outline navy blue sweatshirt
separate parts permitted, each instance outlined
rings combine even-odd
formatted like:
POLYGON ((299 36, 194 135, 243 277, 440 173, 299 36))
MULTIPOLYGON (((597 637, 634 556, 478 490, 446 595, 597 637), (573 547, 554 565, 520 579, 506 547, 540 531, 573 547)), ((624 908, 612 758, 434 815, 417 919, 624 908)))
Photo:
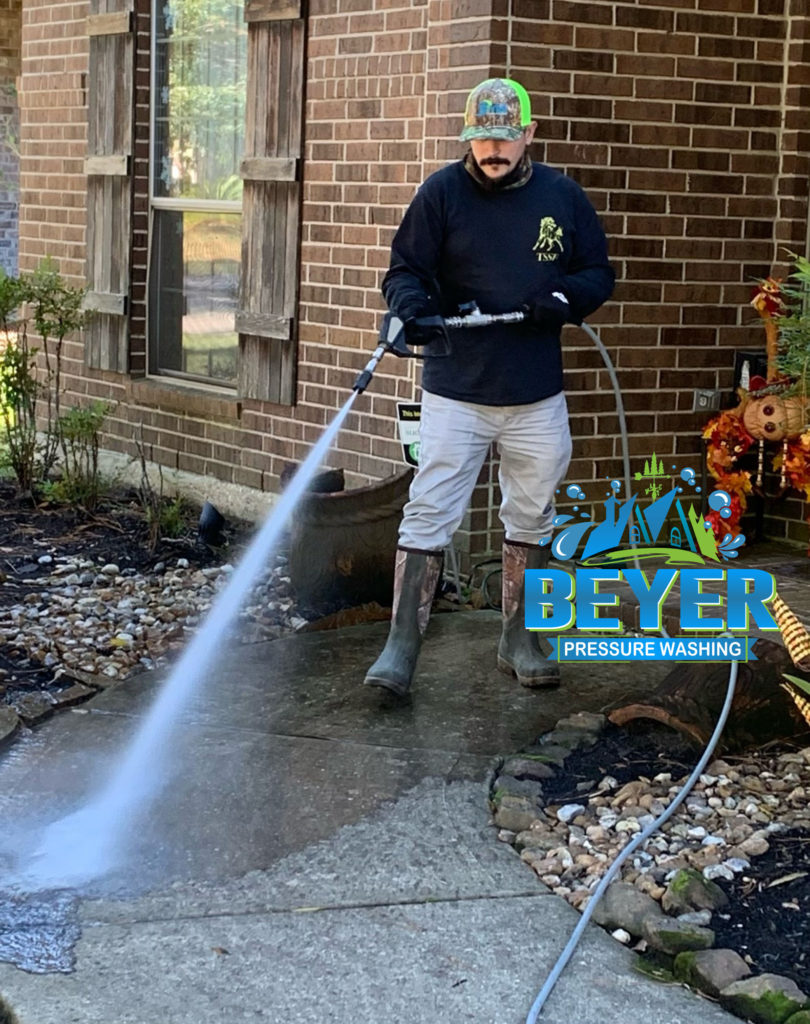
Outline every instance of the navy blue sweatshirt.
MULTIPOLYGON (((585 193, 573 180, 545 165, 534 162, 528 182, 513 188, 491 191, 480 186, 460 160, 429 176, 414 197, 392 242, 391 264, 381 287, 390 311, 405 319, 423 306, 427 295, 434 297, 443 316, 457 315, 459 303, 475 300, 483 314, 516 311, 540 295, 560 290, 568 298, 571 322, 579 322, 605 302, 613 291, 614 273, 608 261, 606 239, 595 212, 585 193)), ((423 390, 452 399, 486 405, 521 405, 558 394, 563 387, 560 327, 523 323, 450 330, 451 355, 424 358, 423 390)))

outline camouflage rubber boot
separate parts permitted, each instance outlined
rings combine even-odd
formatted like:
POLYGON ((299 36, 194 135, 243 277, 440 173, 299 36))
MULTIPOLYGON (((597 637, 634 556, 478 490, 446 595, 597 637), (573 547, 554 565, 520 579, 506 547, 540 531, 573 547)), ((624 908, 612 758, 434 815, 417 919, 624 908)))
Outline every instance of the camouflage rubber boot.
POLYGON ((432 603, 441 571, 443 556, 441 552, 432 552, 398 549, 396 559, 390 632, 383 652, 368 672, 364 681, 365 685, 382 687, 402 697, 408 692, 429 618, 432 603))
POLYGON ((528 569, 544 569, 548 563, 551 548, 506 541, 503 546, 502 575, 502 631, 498 649, 497 664, 501 671, 516 676, 521 685, 531 688, 550 688, 560 685, 559 669, 556 663, 548 661, 541 652, 537 633, 525 629, 525 599, 524 572, 528 569))

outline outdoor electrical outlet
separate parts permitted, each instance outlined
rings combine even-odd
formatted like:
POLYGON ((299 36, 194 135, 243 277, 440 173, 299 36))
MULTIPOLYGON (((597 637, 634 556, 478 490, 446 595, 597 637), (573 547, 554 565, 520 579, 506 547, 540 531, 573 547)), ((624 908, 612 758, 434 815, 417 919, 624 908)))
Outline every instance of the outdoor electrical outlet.
POLYGON ((721 406, 722 394, 721 390, 709 389, 696 389, 693 394, 693 411, 701 411, 706 412, 719 410, 721 406))

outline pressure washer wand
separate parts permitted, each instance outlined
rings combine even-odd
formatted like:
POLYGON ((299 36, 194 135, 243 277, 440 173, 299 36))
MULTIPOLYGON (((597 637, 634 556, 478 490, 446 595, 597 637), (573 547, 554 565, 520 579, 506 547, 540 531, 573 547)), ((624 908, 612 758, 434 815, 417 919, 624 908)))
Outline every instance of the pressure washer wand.
MULTIPOLYGON (((437 317, 422 318, 419 322, 434 329, 436 339, 431 339, 427 344, 441 343, 441 350, 430 354, 445 355, 449 350, 447 331, 450 328, 466 328, 486 326, 497 323, 518 323, 526 319, 527 313, 520 311, 499 314, 483 314, 474 301, 459 306, 460 315, 445 318, 437 317)), ((405 341, 404 323, 400 318, 388 312, 384 318, 379 337, 380 343, 352 386, 352 390, 361 393, 367 388, 382 357, 389 352, 401 357, 422 358, 422 355, 409 348, 405 341)))
POLYGON ((463 315, 445 318, 444 323, 449 328, 465 328, 491 325, 497 323, 518 323, 526 319, 527 313, 520 311, 510 312, 502 314, 485 314, 480 312, 476 303, 469 303, 461 308, 463 315))
POLYGON ((380 361, 385 353, 391 350, 387 344, 380 344, 374 351, 367 364, 357 377, 351 389, 358 393, 363 393, 371 381, 374 373, 380 361))

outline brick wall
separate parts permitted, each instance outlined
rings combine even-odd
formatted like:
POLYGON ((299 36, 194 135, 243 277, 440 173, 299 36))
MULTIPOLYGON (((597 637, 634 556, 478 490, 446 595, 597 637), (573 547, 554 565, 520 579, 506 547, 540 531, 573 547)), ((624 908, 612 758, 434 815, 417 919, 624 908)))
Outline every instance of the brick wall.
MULTIPOLYGON (((506 70, 524 83, 535 98, 537 157, 570 173, 588 191, 608 231, 619 283, 612 302, 592 318, 616 365, 628 416, 631 456, 660 455, 676 476, 686 465, 699 469, 699 432, 707 416, 692 412, 693 388, 715 388, 731 393, 735 350, 764 347, 764 334, 749 305, 752 280, 784 267, 785 248, 804 253, 807 243, 808 149, 809 18, 804 4, 781 0, 662 0, 646 4, 623 2, 596 4, 574 0, 514 0, 509 9, 506 70)), ((575 444, 570 477, 601 501, 606 477, 621 474, 620 449, 613 396, 601 359, 584 332, 567 329, 566 380, 575 444)), ((770 535, 807 537, 801 503, 793 498, 769 516, 770 535)))
MULTIPOLYGON (((670 466, 698 468, 699 431, 706 417, 691 412, 694 387, 731 389, 734 351, 762 347, 763 335, 748 306, 751 281, 784 260, 783 246, 804 252, 807 221, 809 18, 799 0, 651 0, 593 4, 580 0, 309 0, 298 400, 293 409, 186 391, 145 378, 146 163, 148 154, 149 14, 146 0, 138 0, 137 110, 131 377, 85 372, 77 345, 70 350, 72 394, 117 398, 105 444, 132 453, 134 428, 142 426, 148 454, 164 464, 271 491, 285 462, 301 460, 344 399, 373 346, 382 306, 379 290, 391 236, 419 182, 431 171, 462 154, 457 137, 465 94, 488 74, 511 73, 530 88, 539 125, 535 156, 567 171, 585 187, 603 217, 620 280, 615 299, 592 319, 616 363, 628 413, 632 454, 641 460, 655 451, 670 466)), ((83 266, 85 100, 82 89, 87 57, 81 4, 35 2, 26 4, 24 32, 21 260, 28 268, 46 251, 60 259, 63 271, 81 281, 83 266)), ((571 477, 595 500, 603 498, 604 478, 621 472, 617 417, 608 378, 592 343, 581 331, 566 329, 566 365, 575 447, 571 477)), ((369 391, 359 398, 331 459, 357 484, 400 469, 395 404, 418 396, 417 365, 386 356, 369 391)), ((496 463, 483 471, 463 541, 477 555, 498 545, 496 463)), ((772 534, 807 537, 800 504, 792 499, 767 520, 772 534)))
POLYGON ((21 23, 21 0, 0 0, 0 267, 11 276, 17 272, 18 252, 18 207, 19 161, 18 153, 19 137, 19 113, 16 82, 20 73, 21 23))

